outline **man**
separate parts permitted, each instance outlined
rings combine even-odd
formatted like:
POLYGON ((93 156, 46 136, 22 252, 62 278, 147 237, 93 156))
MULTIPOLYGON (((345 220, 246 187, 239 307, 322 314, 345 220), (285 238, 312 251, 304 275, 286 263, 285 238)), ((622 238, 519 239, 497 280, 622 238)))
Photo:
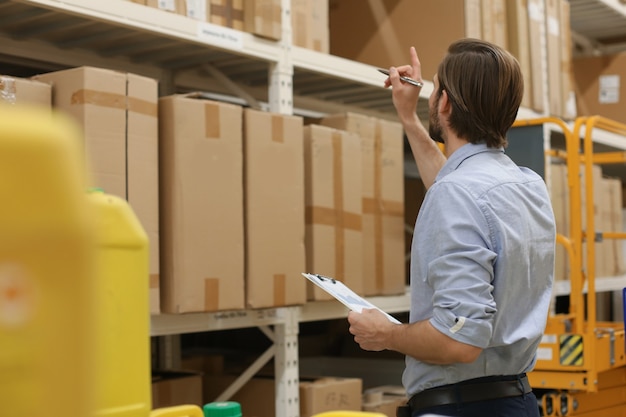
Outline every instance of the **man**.
POLYGON ((407 408, 398 409, 399 414, 417 416, 427 414, 491 417, 539 416, 538 406, 525 375, 535 364, 537 347, 543 334, 549 308, 553 275, 555 240, 555 224, 549 196, 543 179, 531 170, 518 166, 504 153, 507 132, 516 118, 523 92, 523 81, 519 66, 513 55, 494 45, 480 40, 465 39, 452 43, 433 80, 434 89, 429 99, 429 128, 427 133, 416 113, 419 88, 401 81, 400 75, 421 80, 420 63, 414 47, 410 49, 411 64, 391 69, 384 86, 392 88, 393 102, 408 139, 422 179, 428 189, 416 221, 412 245, 410 324, 392 324, 376 310, 349 313, 350 331, 362 349, 376 351, 388 349, 407 355, 403 383, 410 398, 407 408), (435 141, 445 143, 444 156, 435 141))

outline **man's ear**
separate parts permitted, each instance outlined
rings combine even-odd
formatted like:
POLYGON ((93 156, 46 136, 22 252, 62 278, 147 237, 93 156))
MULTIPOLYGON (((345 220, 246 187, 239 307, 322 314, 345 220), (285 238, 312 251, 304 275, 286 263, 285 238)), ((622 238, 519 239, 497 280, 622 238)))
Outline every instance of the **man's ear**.
POLYGON ((446 89, 442 90, 441 95, 439 101, 439 112, 443 114, 447 114, 451 112, 451 107, 449 99, 447 93, 446 89))

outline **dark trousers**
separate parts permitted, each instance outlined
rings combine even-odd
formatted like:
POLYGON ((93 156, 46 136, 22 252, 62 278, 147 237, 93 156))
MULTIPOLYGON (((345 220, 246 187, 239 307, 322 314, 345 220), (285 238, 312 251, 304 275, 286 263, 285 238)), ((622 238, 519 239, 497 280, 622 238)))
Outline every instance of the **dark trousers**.
POLYGON ((427 409, 415 410, 412 413, 412 417, 423 416, 429 414, 450 417, 540 417, 537 399, 532 392, 515 397, 500 398, 491 400, 456 404, 450 404, 431 407, 427 409))

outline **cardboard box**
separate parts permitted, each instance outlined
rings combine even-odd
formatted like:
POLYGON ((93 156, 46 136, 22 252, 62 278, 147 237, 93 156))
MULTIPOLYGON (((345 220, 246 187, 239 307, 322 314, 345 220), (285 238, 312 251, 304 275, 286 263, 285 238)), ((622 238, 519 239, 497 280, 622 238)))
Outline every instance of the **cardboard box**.
POLYGON ((161 259, 162 311, 176 313, 244 309, 243 170, 242 139, 242 107, 203 99, 193 94, 163 97, 159 101, 159 111, 161 170, 161 226, 162 234, 161 259))
POLYGON ((159 313, 159 290, 160 258, 159 247, 158 136, 157 105, 158 95, 158 82, 153 79, 133 74, 92 67, 80 67, 71 69, 37 75, 35 79, 51 84, 53 107, 70 115, 82 127, 87 160, 90 167, 90 186, 102 188, 106 193, 116 195, 128 201, 149 237, 150 267, 150 313, 159 313))
POLYGON ((561 117, 567 120, 571 120, 575 118, 577 114, 576 101, 576 97, 574 89, 572 61, 572 51, 573 47, 572 42, 570 5, 569 0, 560 0, 560 19, 561 46, 560 50, 561 54, 561 94, 562 112, 561 117))
POLYGON ((362 167, 363 235, 363 266, 364 296, 399 294, 405 292, 404 194, 403 183, 404 178, 403 131, 399 123, 375 118, 354 113, 346 113, 328 116, 321 119, 319 124, 358 134, 361 140, 362 167))
POLYGON ((301 378, 299 387, 300 413, 300 417, 310 417, 316 414, 328 411, 346 410, 357 411, 362 409, 362 381, 358 378, 320 377, 322 378, 301 378))
MULTIPOLYGON (((622 220, 622 195, 621 180, 617 178, 603 178, 597 186, 601 186, 600 197, 602 200, 599 205, 601 224, 596 226, 596 230, 600 230, 603 232, 622 232, 623 223, 622 220)), ((600 252, 596 251, 596 261, 604 265, 603 276, 611 277, 623 274, 625 269, 623 257, 623 240, 619 239, 604 239, 604 250, 600 252)))
MULTIPOLYGON (((553 210, 555 216, 556 232, 566 237, 569 237, 570 219, 569 193, 567 179, 567 165, 560 163, 554 163, 550 165, 550 193, 553 210)), ((555 253, 555 271, 554 280, 567 280, 569 277, 569 267, 570 259, 564 246, 557 243, 555 253)))
POLYGON ((401 383, 402 377, 405 367, 405 360, 403 356, 395 354, 393 358, 389 358, 379 359, 370 357, 328 356, 322 356, 300 357, 299 362, 299 370, 301 377, 305 376, 309 378, 318 377, 358 378, 362 383, 363 389, 368 389, 382 385, 396 385, 401 383))
POLYGON ((396 408, 407 403, 408 399, 406 392, 402 386, 392 385, 386 385, 370 388, 363 392, 363 403, 362 407, 363 411, 379 413, 384 414, 389 417, 396 417, 396 408))
POLYGON ((246 268, 246 305, 250 308, 258 308, 306 303, 306 280, 300 275, 306 269, 304 237, 305 231, 303 121, 301 117, 276 114, 247 109, 244 113, 245 216, 246 268))
POLYGON ((244 30, 255 35, 274 40, 280 40, 282 35, 282 9, 281 0, 244 0, 244 30))
MULTIPOLYGON (((362 176, 361 139, 357 134, 320 125, 310 125, 304 127, 305 161, 306 247, 306 261, 307 271, 333 277, 341 281, 358 294, 363 294, 362 225, 362 176)), ((327 300, 333 297, 311 283, 307 283, 307 297, 311 300, 327 300)))
POLYGON ((329 16, 329 0, 291 0, 292 32, 292 39, 293 45, 324 53, 329 53, 330 49, 329 16))
POLYGON ((392 1, 374 0, 366 2, 359 0, 331 0, 329 17, 330 21, 330 54, 384 68, 409 63, 409 47, 415 46, 420 60, 422 71, 422 79, 431 80, 435 74, 439 64, 447 52, 449 44, 472 33, 477 33, 477 28, 471 25, 481 26, 481 22, 465 20, 465 3, 454 0, 400 0, 392 1))
MULTIPOLYGON (((238 402, 241 406, 243 414, 258 417, 276 417, 276 398, 275 381, 273 377, 269 376, 255 376, 249 380, 238 390, 228 400, 238 402)), ((206 403, 214 401, 237 379, 238 375, 205 375, 203 381, 204 385, 203 396, 203 401, 206 403)))
POLYGON ((546 50, 547 58, 548 92, 548 106, 549 115, 559 117, 563 114, 562 107, 562 74, 561 63, 562 59, 561 55, 562 43, 561 37, 560 8, 560 0, 545 0, 546 7, 545 12, 547 48, 546 50))
POLYGON ((202 400, 202 377, 200 373, 184 371, 157 371, 152 373, 152 409, 169 407, 181 405, 189 405, 193 404, 201 407, 204 404, 202 400))
POLYGON ((244 30, 244 6, 243 4, 244 0, 209 0, 210 4, 209 8, 210 14, 210 23, 211 23, 239 30, 244 30))
POLYGON ((545 108, 544 102, 547 79, 545 73, 543 64, 544 56, 543 52, 545 49, 538 46, 543 45, 542 38, 544 33, 545 15, 544 0, 528 0, 528 14, 529 24, 528 28, 529 34, 529 44, 535 46, 530 48, 531 76, 532 98, 531 108, 538 112, 543 112, 545 108))
POLYGON ((507 13, 508 41, 508 50, 515 56, 519 63, 524 79, 524 95, 521 103, 522 107, 532 108, 532 77, 529 38, 529 31, 528 8, 527 0, 512 0, 508 2, 506 9, 507 13))
MULTIPOLYGON (((300 378, 299 389, 300 417, 307 417, 326 411, 344 410, 359 411, 362 405, 362 381, 356 378, 319 377, 305 378, 300 378)), ((231 396, 230 400, 238 402, 241 406, 244 415, 253 415, 257 417, 276 417, 276 396, 275 381, 272 376, 255 376, 231 396)), ((205 375, 204 382, 204 396, 203 401, 208 402, 213 401, 221 394, 235 381, 238 376, 232 375, 205 375)))
MULTIPOLYGON (((603 175, 601 166, 594 164, 592 167, 592 197, 593 201, 589 202, 586 193, 586 183, 587 179, 584 165, 581 165, 580 170, 581 200, 582 230, 586 231, 588 227, 587 224, 587 204, 590 203, 593 207, 593 219, 594 225, 592 233, 601 230, 602 224, 602 220, 600 216, 600 206, 603 201, 602 195, 603 191, 602 186, 603 175)), ((606 276, 605 265, 599 261, 599 254, 603 252, 608 242, 594 242, 595 255, 594 259, 595 265, 594 272, 596 277, 602 277, 606 276)), ((588 271, 587 260, 587 242, 583 242, 582 247, 582 265, 583 269, 588 271)))
POLYGON ((0 75, 0 103, 4 102, 13 105, 31 105, 48 108, 52 108, 52 95, 51 84, 31 79, 25 78, 14 77, 6 75, 0 75))
POLYGON ((505 0, 481 0, 482 26, 482 34, 481 39, 491 42, 505 49, 508 49, 507 14, 507 5, 505 0))
POLYGON ((575 58, 573 62, 573 67, 577 96, 577 108, 579 116, 586 116, 599 115, 626 124, 626 51, 615 55, 595 57, 575 58))

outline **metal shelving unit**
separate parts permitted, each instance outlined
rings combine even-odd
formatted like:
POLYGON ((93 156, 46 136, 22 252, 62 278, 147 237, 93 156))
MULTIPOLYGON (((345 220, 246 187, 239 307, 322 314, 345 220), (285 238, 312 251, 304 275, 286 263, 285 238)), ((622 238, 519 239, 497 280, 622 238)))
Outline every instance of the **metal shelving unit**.
MULTIPOLYGON (((50 71, 86 65, 95 66, 139 74, 160 80, 161 95, 193 90, 209 92, 216 97, 280 113, 312 115, 343 111, 354 111, 394 120, 395 116, 390 92, 382 87, 383 77, 374 67, 291 45, 290 0, 283 0, 283 35, 281 41, 273 41, 122 0, 0 0, 0 62, 19 67, 50 71)), ((276 386, 276 408, 278 417, 294 417, 299 415, 298 390, 298 323, 346 317, 346 310, 339 302, 309 302, 305 305, 267 309, 176 315, 152 315, 151 320, 151 336, 169 336, 196 332, 258 327, 274 344, 222 395, 225 399, 274 356, 275 360, 276 386)), ((616 0, 572 0, 572 28, 578 48, 588 53, 626 50, 626 42, 618 42, 617 37, 626 35, 626 7, 616 0), (608 42, 613 34, 615 42, 608 42)), ((369 298, 374 304, 391 313, 408 312, 410 302, 409 294, 369 298)), ((598 280, 597 288, 607 290, 624 287, 625 276, 598 280)), ((418 112, 427 120, 427 98, 432 90, 432 83, 425 82, 418 112)), ((531 110, 521 109, 518 117, 524 119, 541 116, 531 110)), ((556 294, 566 294, 569 290, 566 282, 556 282, 556 294)))

